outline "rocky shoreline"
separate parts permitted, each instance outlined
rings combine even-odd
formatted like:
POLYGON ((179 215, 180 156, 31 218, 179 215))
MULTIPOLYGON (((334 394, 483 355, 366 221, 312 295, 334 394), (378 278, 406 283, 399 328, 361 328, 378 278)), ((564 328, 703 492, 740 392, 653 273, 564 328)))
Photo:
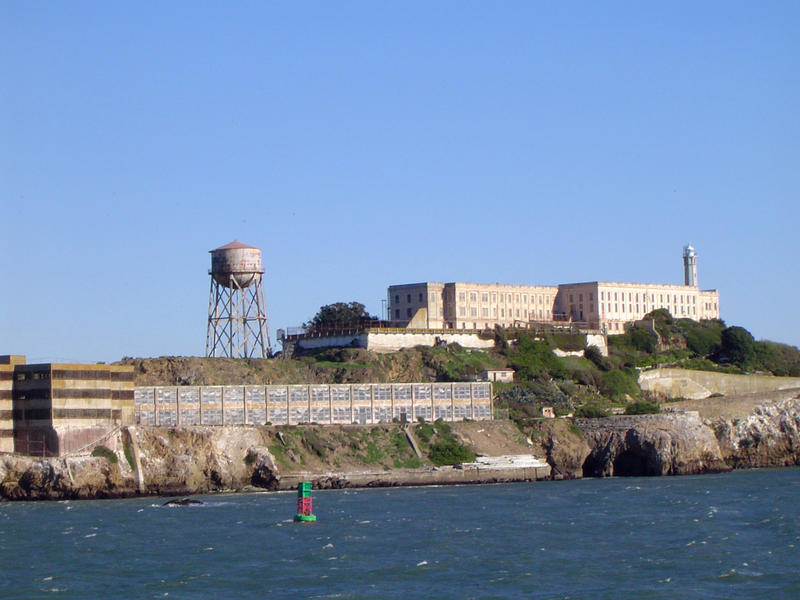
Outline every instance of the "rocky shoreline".
POLYGON ((119 498, 151 495, 170 496, 237 491, 293 489, 298 481, 311 479, 316 489, 485 483, 581 478, 585 476, 672 475, 724 472, 733 469, 800 465, 800 399, 794 398, 756 407, 746 417, 706 418, 692 411, 600 419, 566 420, 543 420, 520 431, 508 421, 452 424, 455 435, 482 454, 530 454, 547 460, 547 468, 471 466, 466 468, 434 467, 424 461, 417 467, 392 466, 391 460, 369 464, 366 448, 382 441, 396 443, 397 425, 330 428, 311 426, 286 429, 267 427, 220 427, 124 428, 108 444, 113 455, 38 458, 7 454, 0 455, 0 500, 26 500, 119 498))

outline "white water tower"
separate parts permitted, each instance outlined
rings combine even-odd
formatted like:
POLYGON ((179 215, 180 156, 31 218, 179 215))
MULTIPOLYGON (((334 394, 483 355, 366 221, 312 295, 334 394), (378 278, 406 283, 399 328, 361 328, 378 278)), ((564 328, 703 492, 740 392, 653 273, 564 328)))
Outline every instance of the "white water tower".
POLYGON ((211 251, 211 284, 207 333, 206 357, 251 358, 267 358, 270 352, 266 312, 263 293, 261 250, 238 241, 234 241, 211 251))
POLYGON ((697 255, 693 246, 690 244, 684 247, 683 252, 684 276, 684 285, 688 286, 697 287, 698 285, 697 260, 697 255))

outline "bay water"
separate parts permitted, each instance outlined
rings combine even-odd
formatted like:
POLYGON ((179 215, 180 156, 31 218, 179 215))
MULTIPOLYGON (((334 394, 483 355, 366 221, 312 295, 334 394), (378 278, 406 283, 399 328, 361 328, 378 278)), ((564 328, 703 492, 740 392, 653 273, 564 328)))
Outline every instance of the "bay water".
POLYGON ((699 476, 595 479, 524 484, 314 491, 315 524, 293 523, 297 495, 290 492, 196 496, 205 504, 165 508, 163 498, 97 501, 9 502, 0 505, 0 598, 539 598, 800 598, 800 468, 699 476))

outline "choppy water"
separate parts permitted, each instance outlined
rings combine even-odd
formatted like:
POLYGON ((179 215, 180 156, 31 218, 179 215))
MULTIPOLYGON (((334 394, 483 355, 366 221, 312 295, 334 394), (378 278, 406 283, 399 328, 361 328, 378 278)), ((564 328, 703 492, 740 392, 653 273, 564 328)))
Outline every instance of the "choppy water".
POLYGON ((0 598, 628 598, 800 598, 800 469, 783 469, 694 477, 609 479, 506 485, 315 492, 316 524, 294 524, 295 495, 291 493, 241 494, 203 497, 204 506, 162 507, 160 499, 0 504, 0 598))

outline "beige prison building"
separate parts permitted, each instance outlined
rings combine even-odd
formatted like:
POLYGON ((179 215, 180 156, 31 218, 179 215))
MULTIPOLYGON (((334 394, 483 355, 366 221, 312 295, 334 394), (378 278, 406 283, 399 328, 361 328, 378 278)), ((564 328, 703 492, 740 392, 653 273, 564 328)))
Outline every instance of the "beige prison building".
POLYGON ((134 405, 133 368, 129 366, 44 363, 46 364, 26 364, 24 355, 2 355, 0 359, 0 451, 43 456, 60 456, 89 449, 101 441, 108 444, 113 443, 103 439, 121 426, 134 424, 134 405))
POLYGON ((550 286, 538 286, 453 282, 449 283, 429 282, 389 286, 388 291, 389 319, 404 327, 436 329, 490 329, 497 325, 508 327, 524 327, 538 323, 550 324, 571 323, 586 329, 600 330, 610 334, 624 333, 624 323, 642 319, 648 312, 661 308, 667 309, 674 317, 698 320, 720 318, 718 290, 701 290, 695 286, 594 281, 550 286))

